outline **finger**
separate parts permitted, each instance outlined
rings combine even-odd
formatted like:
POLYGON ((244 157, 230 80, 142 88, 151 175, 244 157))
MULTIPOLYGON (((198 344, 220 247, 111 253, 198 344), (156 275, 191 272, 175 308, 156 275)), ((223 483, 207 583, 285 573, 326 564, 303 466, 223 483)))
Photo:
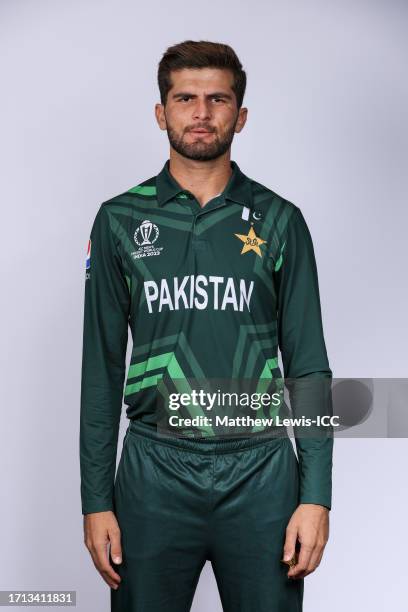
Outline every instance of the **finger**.
POLYGON ((115 564, 120 564, 122 561, 121 537, 120 531, 118 528, 114 528, 109 530, 110 549, 110 553, 112 560, 115 564))
POLYGON ((318 559, 318 566, 321 562, 321 560, 323 556, 324 552, 325 546, 323 546, 320 552, 318 559))
POLYGON ((310 573, 310 571, 314 571, 320 564, 325 548, 327 541, 328 540, 321 540, 317 542, 316 546, 311 558, 308 568, 308 573, 310 573))
POLYGON ((106 544, 98 545, 93 547, 93 558, 95 565, 97 569, 101 574, 104 579, 106 578, 113 584, 119 584, 122 578, 115 572, 110 563, 107 555, 107 551, 106 544))
POLYGON ((109 576, 109 573, 108 573, 100 567, 100 563, 96 557, 96 556, 91 553, 92 558, 95 567, 100 574, 104 581, 112 588, 116 589, 118 586, 117 582, 109 576))
POLYGON ((115 590, 117 590, 119 586, 119 583, 112 580, 109 575, 105 572, 101 572, 101 575, 104 580, 109 587, 115 590))
POLYGON ((121 580, 120 576, 115 572, 110 565, 101 567, 99 564, 95 564, 96 567, 101 576, 108 585, 112 588, 118 588, 121 580))
POLYGON ((298 563, 294 566, 288 571, 288 577, 297 578, 301 578, 303 573, 307 570, 313 550, 314 550, 314 546, 305 543, 301 543, 301 546, 299 554, 298 563))
POLYGON ((318 566, 320 562, 321 554, 322 550, 321 548, 317 546, 314 550, 312 554, 307 568, 305 572, 303 577, 304 577, 315 571, 318 566))
POLYGON ((297 529, 295 528, 287 527, 285 537, 285 541, 283 551, 283 561, 290 561, 295 553, 296 542, 297 538, 297 529))

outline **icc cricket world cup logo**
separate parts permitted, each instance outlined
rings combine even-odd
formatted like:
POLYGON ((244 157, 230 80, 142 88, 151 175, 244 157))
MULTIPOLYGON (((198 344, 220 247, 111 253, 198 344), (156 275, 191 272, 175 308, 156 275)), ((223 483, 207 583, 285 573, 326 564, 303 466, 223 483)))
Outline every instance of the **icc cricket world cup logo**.
POLYGON ((158 238, 159 232, 157 225, 148 220, 144 220, 140 226, 136 230, 134 234, 134 240, 138 246, 152 245, 158 238))

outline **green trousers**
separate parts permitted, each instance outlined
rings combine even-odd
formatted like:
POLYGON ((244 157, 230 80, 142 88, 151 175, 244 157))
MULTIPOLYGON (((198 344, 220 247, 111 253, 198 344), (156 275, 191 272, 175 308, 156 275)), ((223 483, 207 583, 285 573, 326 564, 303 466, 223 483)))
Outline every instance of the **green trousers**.
POLYGON ((121 564, 111 563, 122 579, 118 589, 111 589, 111 612, 186 612, 190 610, 199 577, 206 559, 211 561, 224 612, 298 612, 302 610, 303 580, 287 578, 287 566, 281 562, 287 523, 298 504, 299 486, 298 460, 288 436, 278 438, 263 436, 217 440, 182 438, 166 435, 139 421, 131 421, 126 433, 115 481, 114 495, 115 513, 120 527, 123 559, 121 564))

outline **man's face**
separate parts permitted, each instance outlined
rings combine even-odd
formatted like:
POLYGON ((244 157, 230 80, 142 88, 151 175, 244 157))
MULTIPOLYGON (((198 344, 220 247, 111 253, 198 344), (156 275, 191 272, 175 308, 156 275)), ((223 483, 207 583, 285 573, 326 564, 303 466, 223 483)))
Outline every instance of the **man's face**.
POLYGON ((189 159, 201 161, 208 161, 220 157, 228 150, 231 145, 235 132, 240 132, 246 121, 247 108, 241 108, 238 112, 235 94, 231 88, 233 84, 233 75, 231 71, 211 68, 185 69, 171 72, 172 86, 168 93, 166 105, 156 104, 155 110, 157 120, 161 129, 166 130, 171 147, 181 155, 189 159))

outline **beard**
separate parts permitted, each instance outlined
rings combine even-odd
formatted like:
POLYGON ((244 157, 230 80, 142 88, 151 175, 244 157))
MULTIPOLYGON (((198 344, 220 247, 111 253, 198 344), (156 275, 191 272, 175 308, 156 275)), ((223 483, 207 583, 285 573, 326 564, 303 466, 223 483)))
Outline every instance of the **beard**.
POLYGON ((180 135, 174 130, 167 121, 167 133, 170 144, 176 152, 182 156, 192 160, 201 161, 208 161, 216 159, 222 156, 230 147, 234 138, 235 128, 238 118, 238 114, 236 119, 232 126, 227 130, 222 138, 216 137, 210 142, 206 142, 203 138, 199 137, 193 142, 188 143, 184 141, 184 133, 180 135))

